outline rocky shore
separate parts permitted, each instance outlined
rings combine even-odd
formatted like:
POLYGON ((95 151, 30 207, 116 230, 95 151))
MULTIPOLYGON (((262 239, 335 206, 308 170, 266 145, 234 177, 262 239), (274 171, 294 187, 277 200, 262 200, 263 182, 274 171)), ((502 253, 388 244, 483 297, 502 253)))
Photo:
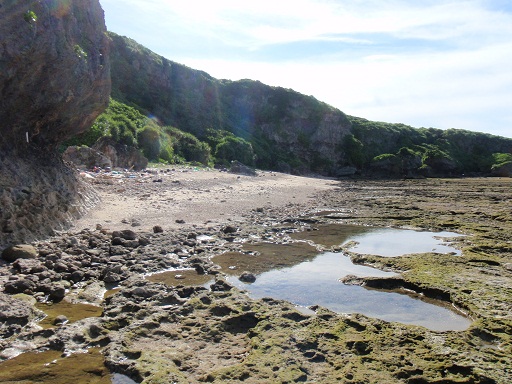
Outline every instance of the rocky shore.
MULTIPOLYGON (((111 383, 122 377, 141 383, 245 382, 250 383, 334 382, 355 383, 505 383, 512 382, 512 245, 511 178, 377 181, 315 179, 265 172, 250 176, 190 167, 152 169, 147 172, 83 173, 83 178, 95 188, 103 201, 69 231, 48 239, 4 250, 0 266, 0 359, 0 382, 44 382, 43 372, 54 382, 111 383), (304 312, 290 303, 271 298, 254 299, 231 285, 213 257, 229 251, 243 252, 244 244, 267 242, 284 244, 297 243, 290 234, 315 230, 320 224, 348 224, 454 231, 468 236, 457 238, 455 246, 463 251, 461 256, 432 253, 386 258, 374 255, 360 255, 344 250, 356 262, 399 273, 399 278, 364 278, 351 282, 382 290, 410 290, 454 304, 474 320, 468 330, 437 332, 418 326, 379 320, 359 314, 339 314, 318 306, 304 312), (151 282, 147 275, 168 270, 191 270, 194 275, 211 277, 211 283, 189 283, 176 273, 174 283, 151 282), (99 306, 99 315, 76 319, 66 312, 44 315, 53 306, 43 302, 99 306), (31 371, 29 363, 16 361, 34 351, 56 352, 47 368, 31 371), (100 358, 91 369, 90 361, 75 364, 62 380, 50 370, 77 356, 92 356, 94 351, 100 358)), ((340 247, 309 243, 319 250, 343 251, 340 247)))

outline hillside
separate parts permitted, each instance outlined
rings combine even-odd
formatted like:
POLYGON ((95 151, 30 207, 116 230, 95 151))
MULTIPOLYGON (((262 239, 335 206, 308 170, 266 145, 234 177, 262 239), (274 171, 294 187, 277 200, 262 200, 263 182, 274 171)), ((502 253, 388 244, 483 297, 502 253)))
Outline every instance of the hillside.
POLYGON ((301 174, 315 173, 332 176, 347 176, 358 174, 365 176, 396 177, 479 175, 509 175, 512 158, 512 139, 455 129, 415 128, 401 124, 374 122, 350 116, 310 96, 303 95, 290 89, 269 86, 253 80, 228 81, 216 79, 205 73, 171 61, 150 51, 133 40, 110 32, 111 43, 111 56, 112 98, 133 107, 147 116, 155 116, 161 125, 175 127, 208 144, 214 161, 231 160, 233 156, 224 159, 216 147, 227 135, 250 144, 254 152, 254 163, 246 156, 241 160, 261 168, 301 174))

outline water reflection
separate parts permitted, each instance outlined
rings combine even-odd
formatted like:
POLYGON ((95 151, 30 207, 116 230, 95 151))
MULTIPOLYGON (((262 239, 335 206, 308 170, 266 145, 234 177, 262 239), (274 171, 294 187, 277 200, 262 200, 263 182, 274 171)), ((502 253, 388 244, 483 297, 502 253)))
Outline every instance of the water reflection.
POLYGON ((291 234, 291 238, 299 240, 309 240, 327 247, 343 245, 350 241, 356 242, 358 244, 351 248, 351 251, 362 254, 370 254, 391 257, 408 254, 434 252, 437 253, 452 253, 458 255, 462 254, 459 250, 447 244, 447 239, 463 236, 459 234, 451 232, 438 232, 418 231, 401 229, 370 227, 351 225, 328 224, 326 225, 320 225, 313 230, 300 232, 291 234))
POLYGON ((290 238, 297 240, 309 240, 326 247, 338 246, 352 239, 356 236, 366 234, 376 230, 376 228, 357 225, 324 224, 317 226, 311 230, 307 230, 290 234, 290 238))
POLYGON ((318 254, 317 249, 309 244, 302 242, 284 244, 266 243, 244 244, 243 248, 243 252, 228 252, 212 258, 212 261, 220 266, 224 273, 238 275, 245 270, 255 274, 259 274, 268 271, 279 268, 289 267, 307 260, 313 260, 318 254))
POLYGON ((447 238, 463 236, 456 233, 448 232, 436 232, 418 231, 387 228, 380 228, 367 233, 356 235, 350 239, 358 243, 351 251, 362 254, 370 254, 391 257, 405 254, 424 253, 430 252, 441 253, 452 253, 456 255, 461 255, 461 251, 447 244, 447 238))
MULTIPOLYGON (((347 275, 382 277, 392 277, 395 273, 385 272, 372 268, 353 264, 348 257, 340 253, 326 252, 312 259, 301 261, 295 265, 284 268, 269 270, 259 274, 256 281, 251 284, 242 283, 236 278, 241 271, 222 270, 231 275, 228 279, 230 283, 241 289, 246 289, 253 298, 271 297, 289 301, 295 304, 303 306, 320 305, 340 313, 359 313, 389 321, 394 321, 410 324, 420 325, 438 331, 467 329, 470 324, 470 320, 442 305, 435 305, 395 292, 387 292, 376 290, 368 290, 362 287, 345 285, 338 280, 347 275)), ((216 257, 213 261, 219 264, 221 255, 216 257)), ((248 255, 240 254, 240 262, 248 255)))

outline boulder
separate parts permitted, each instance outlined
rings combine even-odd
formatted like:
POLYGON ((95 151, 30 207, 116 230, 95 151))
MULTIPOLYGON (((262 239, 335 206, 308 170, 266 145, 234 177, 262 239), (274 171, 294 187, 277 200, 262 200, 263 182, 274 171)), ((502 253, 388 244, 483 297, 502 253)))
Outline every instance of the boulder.
POLYGON ((112 234, 112 238, 120 238, 126 240, 136 240, 138 236, 137 233, 131 230, 125 229, 127 230, 115 231, 112 234))
POLYGON ((19 258, 13 262, 13 266, 19 273, 24 274, 31 274, 40 273, 48 269, 39 261, 33 258, 26 259, 24 258, 19 258))
POLYGON ((491 174, 492 176, 501 177, 512 177, 512 160, 511 162, 507 162, 492 167, 491 174))
POLYGON ((245 165, 236 160, 231 162, 231 164, 229 172, 232 173, 245 175, 250 176, 257 176, 257 175, 256 171, 252 168, 245 165))
POLYGON ((138 171, 146 168, 148 164, 148 159, 136 148, 119 143, 108 137, 103 137, 94 144, 93 149, 94 149, 100 152, 110 160, 112 167, 117 168, 134 169, 132 170, 138 171))
POLYGON ((226 225, 228 226, 223 227, 221 231, 225 234, 232 234, 237 232, 239 230, 235 227, 230 225, 226 225))
POLYGON ((105 155, 98 151, 88 147, 84 146, 69 146, 63 154, 63 159, 66 161, 72 162, 76 167, 86 169, 93 169, 96 167, 103 168, 103 169, 112 167, 112 162, 105 155))
POLYGON ((14 245, 7 248, 3 250, 2 255, 2 259, 8 262, 13 262, 19 259, 33 259, 37 258, 38 254, 37 250, 33 246, 24 244, 20 244, 18 245, 14 245))
POLYGON ((357 173, 357 169, 356 167, 348 166, 344 166, 346 167, 342 167, 336 170, 336 177, 346 177, 355 175, 357 173))
POLYGON ((29 321, 33 319, 35 315, 35 311, 32 306, 27 301, 15 298, 0 292, 0 338, 7 338, 17 331, 19 332, 19 327, 27 325, 29 321))
POLYGON ((4 284, 4 292, 11 294, 23 293, 32 294, 36 288, 36 284, 32 280, 26 279, 21 279, 10 281, 4 284))

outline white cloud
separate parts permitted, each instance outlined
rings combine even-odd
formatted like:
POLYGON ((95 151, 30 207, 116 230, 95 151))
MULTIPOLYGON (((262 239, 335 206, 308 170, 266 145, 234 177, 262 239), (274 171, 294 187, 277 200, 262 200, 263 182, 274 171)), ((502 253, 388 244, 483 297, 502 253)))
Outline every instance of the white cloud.
POLYGON ((512 55, 512 14, 489 8, 495 1, 473 0, 429 0, 414 2, 402 0, 378 1, 291 0, 246 2, 235 0, 179 0, 100 0, 106 11, 108 29, 127 35, 170 59, 207 72, 216 77, 234 79, 249 78, 273 85, 291 88, 333 105, 350 114, 383 121, 402 122, 417 126, 453 127, 493 132, 512 137, 512 72, 509 68, 512 55), (333 51, 321 51, 313 60, 308 52, 301 52, 301 43, 332 42, 333 51), (293 60, 287 60, 285 55, 276 60, 270 48, 294 50, 293 60), (343 51, 335 52, 337 42, 343 51), (202 50, 193 48, 203 44, 202 50), (288 43, 299 43, 296 47, 288 43))

